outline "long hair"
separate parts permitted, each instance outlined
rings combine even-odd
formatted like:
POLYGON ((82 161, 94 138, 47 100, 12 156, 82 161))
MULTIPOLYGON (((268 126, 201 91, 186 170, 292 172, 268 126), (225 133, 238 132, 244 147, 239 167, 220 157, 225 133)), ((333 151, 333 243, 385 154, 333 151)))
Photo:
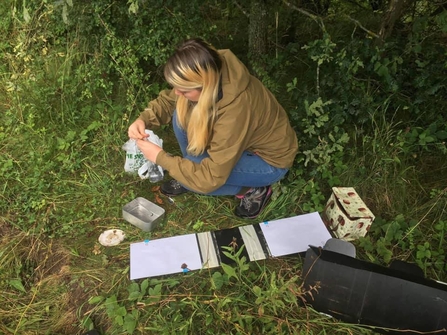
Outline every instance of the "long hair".
POLYGON ((164 68, 164 75, 166 80, 172 87, 182 90, 190 90, 197 89, 202 91, 197 103, 193 104, 183 96, 178 97, 176 105, 178 120, 181 127, 186 130, 188 138, 188 145, 187 149, 189 153, 196 156, 202 154, 206 149, 209 143, 213 127, 217 113, 217 102, 219 90, 219 86, 222 64, 222 60, 216 49, 202 39, 197 38, 188 40, 182 43, 168 60, 164 68))

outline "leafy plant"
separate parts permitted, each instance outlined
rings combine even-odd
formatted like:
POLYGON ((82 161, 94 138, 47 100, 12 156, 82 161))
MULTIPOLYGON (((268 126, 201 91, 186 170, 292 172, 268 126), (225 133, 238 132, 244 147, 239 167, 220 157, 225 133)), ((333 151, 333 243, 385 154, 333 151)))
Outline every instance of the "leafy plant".
MULTIPOLYGON (((188 194, 171 202, 153 192, 152 185, 123 173, 124 153, 121 149, 129 123, 164 86, 160 68, 179 40, 200 35, 220 48, 231 48, 243 60, 247 59, 245 7, 234 6, 234 2, 192 1, 186 6, 176 1, 45 1, 1 1, 0 82, 0 200, 0 287, 3 299, 0 308, 0 333, 9 334, 81 334, 94 328, 111 335, 124 333, 209 334, 366 334, 372 331, 350 324, 345 324, 299 305, 301 259, 292 257, 252 263, 242 256, 242 249, 226 248, 224 254, 234 262, 230 265, 159 278, 129 281, 128 242, 240 226, 249 223, 233 216, 234 197, 208 197, 188 194), (123 221, 122 206, 139 195, 160 203, 166 210, 166 220, 155 230, 146 234, 123 221), (111 227, 126 230, 126 241, 113 248, 104 248, 96 242, 98 234, 111 227)), ((258 220, 269 220, 323 210, 332 186, 353 186, 377 217, 366 237, 356 242, 358 258, 385 265, 396 259, 417 263, 429 278, 446 281, 446 136, 446 89, 444 36, 446 29, 445 11, 437 3, 424 1, 413 7, 414 12, 397 23, 393 34, 380 47, 365 31, 380 25, 375 13, 359 9, 350 2, 331 2, 327 17, 315 24, 283 3, 269 3, 268 42, 269 50, 256 72, 288 112, 301 148, 286 178, 274 185, 274 195, 258 220), (357 16, 355 26, 346 22, 346 13, 357 16)), ((170 152, 179 152, 170 128, 159 129, 170 152)))

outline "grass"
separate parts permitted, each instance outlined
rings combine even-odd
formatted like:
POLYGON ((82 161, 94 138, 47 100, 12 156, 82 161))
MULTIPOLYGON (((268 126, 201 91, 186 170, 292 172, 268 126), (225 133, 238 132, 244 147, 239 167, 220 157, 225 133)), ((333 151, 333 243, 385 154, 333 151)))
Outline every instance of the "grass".
MULTIPOLYGON (((311 310, 300 307, 295 298, 285 305, 286 291, 275 291, 274 287, 285 287, 299 299, 300 291, 299 273, 301 264, 300 259, 280 259, 258 264, 250 264, 244 273, 230 280, 222 270, 197 272, 188 277, 177 275, 148 281, 149 290, 161 285, 159 296, 144 295, 136 301, 129 299, 126 292, 132 283, 128 278, 129 243, 147 238, 156 238, 194 232, 207 231, 247 224, 248 220, 240 220, 231 214, 236 202, 230 197, 208 197, 190 194, 176 198, 176 206, 165 201, 161 205, 167 209, 166 221, 152 233, 144 233, 121 220, 120 208, 137 195, 156 201, 150 185, 120 172, 123 157, 116 151, 113 165, 108 159, 110 170, 84 159, 79 175, 50 174, 51 180, 65 190, 60 193, 42 192, 28 213, 38 212, 29 231, 18 228, 26 219, 18 212, 27 204, 10 202, 12 206, 1 221, 2 238, 1 245, 2 290, 5 297, 1 313, 1 331, 6 334, 80 334, 93 325, 109 334, 125 333, 126 323, 116 320, 121 316, 125 317, 136 311, 134 318, 127 321, 128 327, 136 326, 135 333, 205 333, 219 319, 219 332, 245 334, 261 332, 268 333, 322 334, 327 333, 366 333, 365 329, 326 318, 311 310), (103 248, 96 242, 101 231, 111 228, 122 228, 127 234, 126 242, 115 248, 103 248), (260 287, 270 300, 256 304, 252 285, 260 287), (97 303, 88 303, 96 297, 102 297, 97 303), (270 309, 274 302, 280 305, 275 309, 270 309)), ((406 215, 420 219, 413 229, 417 231, 432 220, 445 220, 445 191, 440 193, 406 215)), ((393 192, 393 183, 381 184, 384 193, 365 191, 366 183, 355 185, 373 200, 375 213, 388 213, 391 219, 395 214, 392 201, 399 195, 393 192)), ((298 193, 284 193, 268 205, 262 219, 275 217, 271 213, 276 209, 290 206, 291 199, 300 199, 298 193)), ((409 250, 400 251, 396 240, 390 238, 390 246, 395 254, 411 260, 409 250)), ((417 180, 414 168, 401 172, 417 180)), ((16 181, 7 179, 11 190, 16 181)), ((380 255, 370 254, 374 260, 380 259, 380 255)), ((442 240, 438 250, 443 250, 442 240)))
MULTIPOLYGON (((129 244, 136 241, 241 226, 255 222, 234 217, 233 211, 237 203, 233 197, 207 197, 190 193, 176 198, 172 205, 151 183, 123 173, 124 153, 120 146, 126 141, 127 128, 140 109, 134 96, 128 101, 126 94, 132 92, 150 97, 158 86, 138 87, 131 79, 118 83, 102 78, 100 54, 94 57, 85 50, 88 44, 68 39, 62 51, 55 46, 45 57, 32 45, 14 57, 10 53, 0 75, 0 209, 0 334, 42 335, 82 334, 93 327, 105 334, 296 334, 305 335, 328 334, 370 334, 375 331, 324 316, 302 304, 301 258, 287 257, 254 263, 234 256, 235 266, 135 281, 129 281, 129 244), (166 218, 158 228, 148 234, 122 220, 122 206, 139 196, 160 204, 166 211, 166 218), (105 229, 120 228, 126 232, 126 240, 116 247, 105 248, 96 240, 105 229), (91 57, 98 63, 87 63, 91 57)), ((447 162, 444 152, 411 138, 398 122, 377 116, 388 114, 378 112, 352 136, 351 146, 344 148, 344 168, 338 173, 339 185, 355 187, 376 216, 376 221, 367 236, 355 242, 359 258, 385 265, 395 258, 417 263, 429 278, 446 281, 447 183, 447 162)), ((311 178, 297 172, 300 167, 295 167, 286 180, 274 185, 274 197, 257 221, 278 219, 322 209, 331 192, 326 179, 311 178)), ((179 151, 169 127, 156 130, 169 151, 175 154, 179 151)), ((26 28, 11 43, 17 45, 29 39, 26 28)), ((43 34, 39 29, 28 34, 43 34)))
MULTIPOLYGON (((246 225, 253 221, 239 219, 232 214, 236 203, 233 197, 207 197, 190 193, 176 198, 172 205, 149 183, 123 173, 124 152, 120 151, 118 139, 109 139, 115 128, 98 128, 92 136, 94 141, 73 141, 59 150, 48 136, 50 129, 44 134, 32 127, 28 136, 34 140, 32 150, 28 150, 10 135, 26 128, 24 123, 4 130, 2 152, 4 173, 2 179, 5 185, 3 213, 0 225, 2 234, 0 259, 2 298, 4 303, 0 304, 0 331, 5 334, 81 334, 94 326, 107 334, 142 333, 223 333, 246 334, 260 333, 329 334, 366 334, 372 332, 364 328, 325 317, 299 303, 302 289, 299 275, 302 263, 299 258, 285 258, 256 263, 239 262, 234 269, 203 270, 187 275, 175 275, 147 280, 129 281, 129 244, 134 241, 246 225), (130 225, 121 218, 121 206, 139 195, 153 201, 160 201, 167 213, 165 221, 154 231, 146 233, 130 225), (128 234, 125 242, 116 247, 104 248, 96 241, 101 232, 111 228, 121 228, 128 234), (56 162, 61 154, 73 163, 79 163, 76 168, 63 163, 60 170, 46 160, 39 158, 51 156, 56 162), (8 167, 8 159, 13 159, 13 167, 8 167)), ((395 149, 388 141, 396 135, 391 131, 385 135, 378 132, 374 141, 365 141, 348 165, 358 167, 346 172, 341 177, 346 185, 354 185, 380 217, 375 227, 365 239, 356 242, 361 257, 386 264, 390 253, 395 258, 420 262, 427 275, 445 281, 445 261, 436 266, 432 262, 443 258, 445 227, 435 229, 435 224, 445 222, 446 199, 445 180, 446 162, 430 156, 420 162, 415 160, 409 165, 385 159, 393 156, 395 149), (417 256, 417 247, 427 240, 433 253, 438 252, 436 257, 417 256), (407 225, 394 219, 400 215, 417 222, 407 225), (427 171, 438 169, 438 173, 427 181, 427 171), (382 153, 373 157, 367 153, 379 147, 382 153), (390 222, 396 222, 401 225, 390 234, 390 222), (374 250, 374 244, 384 236, 380 249, 374 250)), ((300 213, 300 207, 306 197, 302 190, 279 184, 274 187, 279 191, 258 221, 300 213)), ((163 138, 173 138, 170 129, 161 131, 163 138)), ((166 143, 176 151, 174 143, 166 143)))

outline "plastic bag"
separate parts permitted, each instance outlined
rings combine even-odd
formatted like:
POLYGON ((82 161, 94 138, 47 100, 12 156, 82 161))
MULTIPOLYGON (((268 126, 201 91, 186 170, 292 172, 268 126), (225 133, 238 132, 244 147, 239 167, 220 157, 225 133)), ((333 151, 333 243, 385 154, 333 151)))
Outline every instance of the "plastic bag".
MULTIPOLYGON (((155 183, 162 180, 164 177, 164 173, 162 167, 146 159, 138 147, 135 140, 129 139, 121 148, 126 151, 126 158, 124 168, 125 171, 129 173, 137 173, 141 179, 148 179, 152 182, 155 183)), ((145 130, 145 133, 150 135, 145 139, 161 147, 164 141, 158 137, 153 131, 149 130, 145 130)))
POLYGON ((129 139, 122 147, 122 149, 126 151, 126 158, 124 168, 125 171, 129 173, 136 173, 141 166, 146 162, 146 159, 137 146, 136 141, 132 139, 129 139))

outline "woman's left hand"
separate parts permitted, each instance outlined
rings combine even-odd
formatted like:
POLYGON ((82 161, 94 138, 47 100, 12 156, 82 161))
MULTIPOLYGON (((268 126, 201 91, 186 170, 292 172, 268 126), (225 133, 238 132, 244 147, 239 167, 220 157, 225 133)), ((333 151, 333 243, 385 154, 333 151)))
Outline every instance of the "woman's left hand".
POLYGON ((145 158, 154 163, 156 162, 156 159, 158 155, 163 149, 157 145, 149 141, 145 140, 138 139, 136 143, 138 147, 145 157, 145 158))

